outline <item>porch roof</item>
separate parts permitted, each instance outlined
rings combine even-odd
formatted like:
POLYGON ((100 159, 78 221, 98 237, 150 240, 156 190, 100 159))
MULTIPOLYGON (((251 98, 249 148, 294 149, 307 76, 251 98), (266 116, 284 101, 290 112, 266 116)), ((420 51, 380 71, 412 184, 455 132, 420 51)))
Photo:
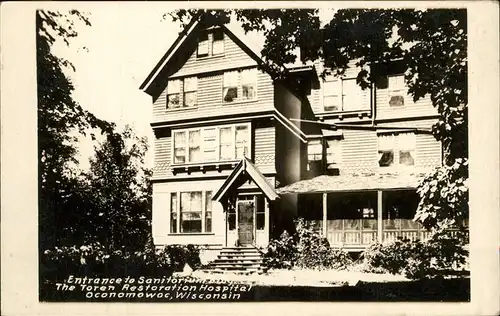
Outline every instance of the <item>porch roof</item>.
POLYGON ((240 186, 241 184, 241 177, 246 175, 253 181, 265 195, 268 199, 272 201, 276 200, 279 196, 274 188, 268 181, 255 165, 253 165, 249 159, 244 157, 229 176, 219 189, 213 196, 212 200, 219 202, 223 199, 230 190, 240 186))
POLYGON ((425 171, 404 172, 394 173, 356 173, 344 174, 336 176, 324 175, 318 176, 314 178, 297 182, 277 189, 278 194, 282 195, 289 194, 321 193, 334 192, 348 192, 374 190, 415 189, 419 183, 427 174, 429 170, 425 171))

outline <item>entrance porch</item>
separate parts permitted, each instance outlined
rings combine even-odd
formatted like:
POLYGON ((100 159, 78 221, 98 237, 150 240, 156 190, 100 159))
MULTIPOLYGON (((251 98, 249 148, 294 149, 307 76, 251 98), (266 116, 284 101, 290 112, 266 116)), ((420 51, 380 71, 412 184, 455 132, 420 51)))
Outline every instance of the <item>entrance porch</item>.
POLYGON ((272 205, 279 197, 274 188, 256 167, 251 162, 248 158, 243 158, 213 197, 213 200, 221 203, 225 214, 225 230, 224 247, 246 247, 251 246, 259 248, 267 246, 270 234, 270 209, 272 205))

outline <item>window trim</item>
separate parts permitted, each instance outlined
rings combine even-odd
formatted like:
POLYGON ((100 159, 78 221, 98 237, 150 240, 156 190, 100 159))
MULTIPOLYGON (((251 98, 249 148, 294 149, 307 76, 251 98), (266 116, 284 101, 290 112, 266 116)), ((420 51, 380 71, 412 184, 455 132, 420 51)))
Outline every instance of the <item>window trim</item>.
POLYGON ((245 67, 234 69, 229 69, 222 71, 222 76, 221 99, 221 105, 224 106, 230 105, 250 102, 254 102, 258 100, 258 93, 259 71, 257 67, 253 66, 249 67, 245 67), (237 72, 238 76, 237 93, 239 94, 235 100, 228 102, 224 100, 224 91, 225 87, 224 78, 224 74, 228 72, 237 72), (243 93, 243 88, 241 72, 246 70, 255 70, 255 82, 254 97, 250 99, 242 99, 243 93))
POLYGON ((211 212, 212 224, 210 232, 206 231, 206 214, 207 210, 206 197, 208 192, 211 192, 213 195, 213 190, 207 190, 205 189, 201 190, 197 190, 191 191, 187 190, 175 191, 169 193, 170 199, 171 200, 174 193, 177 197, 175 208, 175 213, 177 217, 176 232, 172 232, 171 213, 172 215, 172 205, 170 201, 169 220, 169 231, 168 235, 176 236, 181 235, 215 235, 213 228, 213 219, 214 205, 212 200, 212 207, 211 212), (201 192, 201 232, 181 232, 182 213, 181 210, 181 199, 180 197, 182 193, 193 193, 195 192, 201 192))
POLYGON ((362 112, 371 110, 371 97, 372 89, 368 88, 363 91, 356 82, 356 85, 361 91, 359 99, 361 100, 360 104, 361 106, 367 97, 368 101, 368 106, 365 108, 361 107, 357 109, 345 109, 344 100, 344 81, 356 80, 356 77, 330 77, 323 80, 321 92, 322 113, 344 113, 342 112, 353 113, 362 112), (325 109, 325 100, 324 102, 326 96, 335 96, 340 97, 340 109, 336 110, 329 110, 325 109), (325 94, 325 86, 324 88, 326 82, 331 82, 340 84, 340 92, 334 93, 325 94), (363 94, 362 93, 366 92, 367 94, 365 97, 363 94))
POLYGON ((204 30, 203 30, 200 35, 197 39, 197 43, 196 54, 195 53, 196 58, 205 58, 210 56, 211 47, 210 42, 210 35, 208 31, 204 30), (207 53, 202 55, 199 54, 199 51, 200 43, 204 41, 200 41, 201 36, 206 36, 207 48, 207 53))
POLYGON ((179 93, 170 93, 179 95, 179 106, 175 108, 169 107, 168 98, 169 95, 168 90, 168 85, 167 83, 166 94, 165 107, 167 112, 191 109, 194 109, 198 107, 199 76, 195 75, 188 75, 186 76, 171 78, 167 81, 170 83, 172 81, 180 81, 179 88, 179 93), (195 100, 195 105, 191 106, 185 106, 185 92, 195 92, 196 95, 195 100), (196 90, 190 90, 186 91, 185 86, 185 80, 191 78, 196 79, 196 90))
POLYGON ((192 164, 201 164, 212 163, 214 164, 240 160, 240 158, 236 158, 236 126, 246 126, 247 130, 248 157, 252 157, 252 126, 250 122, 245 122, 243 123, 225 124, 223 125, 198 127, 172 130, 171 143, 171 159, 170 159, 172 166, 180 166, 192 164), (205 160, 204 156, 201 161, 191 162, 189 160, 189 131, 200 130, 200 138, 201 142, 200 147, 201 154, 203 157, 205 147, 204 140, 204 130, 212 129, 216 128, 216 160, 205 160), (231 127, 232 135, 232 145, 234 150, 232 159, 228 159, 220 160, 220 128, 231 127), (175 133, 186 132, 185 157, 185 163, 175 163, 175 133))
POLYGON ((211 55, 209 56, 214 57, 223 56, 225 53, 225 37, 224 30, 221 28, 216 28, 211 31, 212 39, 211 44, 211 55), (220 32, 222 35, 222 39, 220 40, 222 43, 222 53, 216 54, 215 55, 213 51, 214 43, 216 42, 215 38, 215 34, 216 32, 220 32))
POLYGON ((404 74, 400 73, 398 74, 391 74, 387 75, 387 105, 388 105, 390 109, 397 109, 406 108, 406 107, 408 103, 408 87, 405 85, 404 80, 404 74), (395 106, 391 105, 390 102, 391 97, 394 92, 400 92, 403 97, 403 105, 399 105, 395 106), (399 87, 391 88, 390 83, 390 78, 392 77, 402 77, 403 83, 401 87, 399 87))
POLYGON ((211 27, 201 31, 204 32, 207 36, 208 46, 207 50, 207 54, 202 56, 198 55, 199 40, 199 36, 197 39, 197 44, 196 51, 194 55, 194 59, 197 60, 201 60, 213 58, 219 58, 225 56, 226 50, 226 45, 225 41, 226 35, 223 28, 221 27, 211 27), (214 33, 218 31, 219 30, 222 32, 223 36, 222 43, 223 41, 223 50, 221 54, 213 54, 214 33))
POLYGON ((325 163, 328 169, 328 165, 332 165, 336 168, 340 168, 340 167, 342 163, 342 138, 339 134, 339 136, 330 136, 324 137, 325 155, 325 163), (338 161, 332 163, 328 162, 328 148, 327 146, 329 141, 335 141, 338 145, 338 161))
POLYGON ((403 132, 379 133, 377 133, 377 167, 386 170, 402 168, 414 168, 417 164, 417 133, 409 131, 403 132), (414 141, 414 149, 408 150, 414 154, 412 155, 413 161, 413 165, 400 164, 400 157, 401 151, 409 151, 407 150, 402 150, 398 142, 398 137, 403 134, 413 135, 414 141), (392 165, 386 166, 380 166, 379 162, 380 160, 379 156, 380 152, 380 137, 388 137, 389 135, 392 139, 392 146, 391 150, 393 153, 393 161, 392 165))

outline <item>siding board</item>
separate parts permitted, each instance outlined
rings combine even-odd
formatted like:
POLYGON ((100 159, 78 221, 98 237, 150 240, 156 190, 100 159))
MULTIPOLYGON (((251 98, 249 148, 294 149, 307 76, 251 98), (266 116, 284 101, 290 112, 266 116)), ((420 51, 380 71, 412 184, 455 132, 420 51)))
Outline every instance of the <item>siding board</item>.
POLYGON ((245 53, 240 47, 225 34, 224 35, 224 55, 211 57, 198 58, 196 55, 196 47, 190 52, 190 56, 181 69, 171 76, 183 76, 191 74, 196 74, 206 72, 210 72, 219 71, 225 69, 236 68, 248 66, 257 65, 256 61, 245 53))
POLYGON ((376 88, 376 105, 377 113, 376 119, 388 119, 410 117, 415 117, 429 115, 434 115, 438 114, 437 109, 433 106, 429 96, 425 96, 416 102, 414 102, 411 96, 407 94, 405 97, 405 105, 401 107, 391 107, 389 104, 389 89, 385 88, 376 88))
MULTIPOLYGON (((378 145, 377 132, 368 130, 363 131, 353 130, 342 130, 343 138, 341 141, 341 153, 342 159, 340 169, 340 173, 367 172, 380 171, 378 164, 378 145)), ((440 166, 441 162, 441 144, 431 134, 417 133, 416 137, 415 160, 415 168, 432 168, 440 166)), ((377 126, 392 127, 407 127, 430 128, 435 121, 431 119, 423 120, 395 122, 380 124, 377 126)))
POLYGON ((275 167, 275 128, 273 125, 272 127, 258 128, 255 129, 255 148, 254 159, 256 167, 260 170, 269 170, 274 171, 275 167))
POLYGON ((223 74, 221 73, 203 76, 199 76, 197 95, 198 107, 190 108, 184 108, 173 110, 166 110, 166 92, 164 91, 156 101, 153 106, 153 123, 165 123, 180 120, 198 119, 224 115, 235 115, 243 113, 254 113, 274 109, 274 87, 272 79, 268 74, 258 70, 256 98, 255 100, 227 103, 222 103, 223 74))

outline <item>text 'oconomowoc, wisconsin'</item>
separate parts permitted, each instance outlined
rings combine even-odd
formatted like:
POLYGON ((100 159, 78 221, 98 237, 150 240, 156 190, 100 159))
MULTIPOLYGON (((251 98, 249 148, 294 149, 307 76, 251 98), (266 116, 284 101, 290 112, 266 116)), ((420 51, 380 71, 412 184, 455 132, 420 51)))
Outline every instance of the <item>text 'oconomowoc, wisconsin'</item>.
POLYGON ((246 298, 252 287, 251 285, 229 282, 202 280, 191 278, 184 278, 164 277, 154 278, 142 276, 135 278, 131 277, 111 278, 101 278, 79 277, 71 275, 62 282, 56 282, 53 287, 54 292, 48 295, 53 297, 56 296, 62 300, 71 301, 81 301, 85 300, 96 301, 101 301, 110 300, 117 301, 121 300, 128 301, 203 301, 208 300, 212 301, 223 300, 237 301, 246 298))

